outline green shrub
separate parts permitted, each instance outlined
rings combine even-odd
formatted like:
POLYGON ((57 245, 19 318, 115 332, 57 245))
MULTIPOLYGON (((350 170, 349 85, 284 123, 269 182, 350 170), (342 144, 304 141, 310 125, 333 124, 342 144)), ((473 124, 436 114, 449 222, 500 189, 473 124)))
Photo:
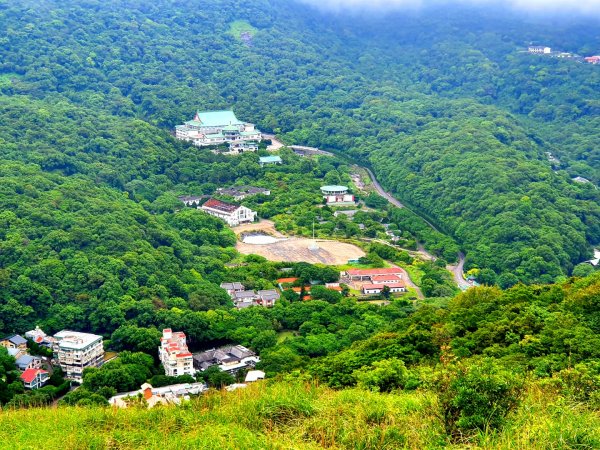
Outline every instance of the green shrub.
POLYGON ((448 367, 434 375, 435 379, 434 386, 437 392, 442 416, 447 433, 455 440, 461 436, 471 434, 476 431, 492 430, 501 428, 508 413, 518 408, 523 387, 523 380, 517 375, 499 365, 494 359, 484 358, 459 363, 448 367))
POLYGON ((405 366, 404 362, 396 358, 391 358, 375 362, 370 366, 366 366, 354 371, 353 375, 356 379, 359 387, 379 392, 389 392, 396 389, 403 389, 408 379, 408 371, 405 366))

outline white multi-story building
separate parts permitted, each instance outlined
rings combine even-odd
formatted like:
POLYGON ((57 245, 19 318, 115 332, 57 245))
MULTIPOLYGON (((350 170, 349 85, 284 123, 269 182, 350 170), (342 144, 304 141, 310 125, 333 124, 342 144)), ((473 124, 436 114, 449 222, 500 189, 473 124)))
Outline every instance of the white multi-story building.
POLYGON ((217 145, 226 143, 230 144, 231 153, 241 153, 245 151, 256 151, 258 148, 258 144, 262 139, 262 135, 260 131, 255 128, 254 124, 242 122, 238 120, 233 111, 228 110, 224 111, 217 111, 197 112, 192 120, 176 127, 176 138, 190 142, 197 146, 202 146, 217 145))
POLYGON ((530 46, 528 47, 528 51, 529 53, 542 54, 549 54, 551 53, 551 49, 550 47, 542 46, 530 46))
POLYGON ((243 223, 250 223, 254 221, 256 216, 256 212, 246 207, 231 204, 214 199, 210 199, 199 208, 200 209, 211 215, 219 218, 225 221, 229 226, 233 227, 243 223))
POLYGON ((55 341, 53 345, 54 358, 58 363, 63 371, 66 378, 78 381, 82 380, 83 370, 88 367, 98 367, 102 365, 104 357, 104 352, 102 336, 91 334, 67 330, 63 330, 54 335, 55 341))
POLYGON ((159 358, 165 370, 165 375, 170 376, 191 375, 195 375, 196 371, 193 366, 193 356, 189 351, 187 346, 185 333, 181 332, 174 332, 170 329, 163 329, 163 335, 161 339, 161 344, 158 349, 159 353, 159 358))

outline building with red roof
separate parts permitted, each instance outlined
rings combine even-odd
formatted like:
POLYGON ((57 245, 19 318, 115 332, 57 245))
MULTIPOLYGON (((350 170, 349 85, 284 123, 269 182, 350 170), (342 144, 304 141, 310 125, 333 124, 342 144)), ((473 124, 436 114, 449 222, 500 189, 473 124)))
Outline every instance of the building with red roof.
POLYGON ((233 227, 243 223, 250 223, 254 221, 257 213, 244 206, 240 206, 228 203, 212 198, 198 208, 203 211, 226 222, 229 226, 233 227))
POLYGON ((174 332, 169 328, 163 330, 163 335, 160 341, 161 345, 158 349, 159 353, 159 359, 163 365, 166 376, 178 376, 186 374, 191 375, 195 375, 195 370, 193 367, 193 356, 189 351, 187 346, 185 333, 181 332, 174 332))
POLYGON ((393 275, 402 278, 403 274, 403 270, 399 268, 377 268, 373 269, 350 269, 345 272, 346 276, 353 280, 358 281, 372 280, 372 277, 388 276, 393 275))
POLYGON ((390 274, 386 275, 375 275, 370 277, 372 284, 378 284, 397 283, 402 281, 402 278, 400 276, 393 274, 390 274))
POLYGON ((49 375, 48 371, 42 369, 36 368, 29 368, 22 373, 20 377, 26 389, 37 389, 42 387, 46 384, 49 379, 49 375))
POLYGON ((600 64, 600 56, 589 56, 591 57, 586 57, 583 59, 587 62, 591 64, 600 64))

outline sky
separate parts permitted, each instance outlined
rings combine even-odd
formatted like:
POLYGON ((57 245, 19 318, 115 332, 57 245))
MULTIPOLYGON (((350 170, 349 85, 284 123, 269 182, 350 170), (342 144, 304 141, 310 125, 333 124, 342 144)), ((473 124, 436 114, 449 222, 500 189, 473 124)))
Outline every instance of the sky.
POLYGON ((351 10, 367 10, 381 12, 395 10, 419 8, 435 2, 442 7, 448 8, 460 4, 490 5, 497 6, 506 6, 516 10, 522 10, 530 12, 555 13, 562 13, 575 14, 580 13, 593 16, 600 17, 600 0, 299 0, 305 3, 324 9, 329 9, 338 11, 351 10))

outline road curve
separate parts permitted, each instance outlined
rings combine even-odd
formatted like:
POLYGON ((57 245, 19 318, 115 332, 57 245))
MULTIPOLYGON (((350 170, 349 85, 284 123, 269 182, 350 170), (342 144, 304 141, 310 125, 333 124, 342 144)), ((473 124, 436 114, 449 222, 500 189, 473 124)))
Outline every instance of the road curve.
POLYGON ((465 290, 471 287, 464 278, 463 270, 464 272, 465 255, 461 252, 459 252, 459 262, 455 265, 449 265, 445 268, 450 271, 453 275, 455 281, 458 286, 461 290, 465 290))
MULTIPOLYGON (((388 200, 392 204, 400 208, 406 208, 406 206, 404 205, 388 192, 384 190, 377 180, 373 172, 368 168, 356 165, 357 167, 362 168, 367 171, 372 182, 378 194, 388 200)), ((417 213, 411 210, 415 214, 435 231, 439 232, 439 230, 430 222, 417 213)))

